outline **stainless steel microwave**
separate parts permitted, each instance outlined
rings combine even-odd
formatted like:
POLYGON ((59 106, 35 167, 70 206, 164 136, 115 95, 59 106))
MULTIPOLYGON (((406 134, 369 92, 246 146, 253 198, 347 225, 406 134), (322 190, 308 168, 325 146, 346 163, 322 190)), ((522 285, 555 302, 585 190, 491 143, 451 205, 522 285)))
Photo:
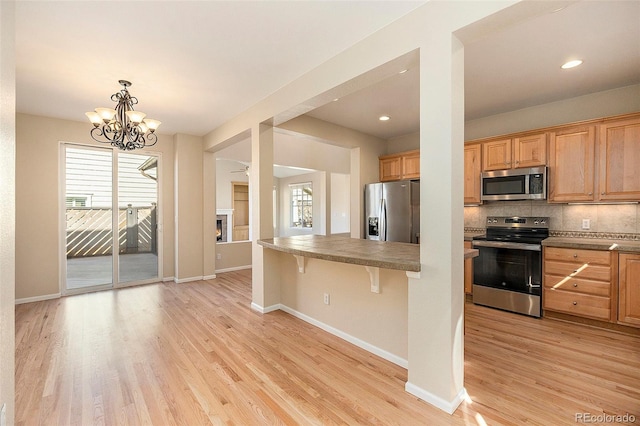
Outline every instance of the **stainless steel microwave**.
POLYGON ((544 200, 547 196, 547 174, 546 167, 540 167, 526 168, 492 171, 481 173, 481 200, 486 201, 511 200, 544 200))

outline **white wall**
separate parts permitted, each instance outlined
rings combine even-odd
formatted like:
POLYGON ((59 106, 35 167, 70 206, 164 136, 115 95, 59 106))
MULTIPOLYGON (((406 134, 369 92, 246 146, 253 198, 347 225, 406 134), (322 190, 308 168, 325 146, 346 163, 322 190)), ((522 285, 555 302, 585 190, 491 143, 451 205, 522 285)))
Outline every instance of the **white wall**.
POLYGON ((629 113, 640 111, 640 84, 599 92, 509 112, 469 121, 465 123, 465 141, 528 130, 564 124, 573 122, 629 113))
POLYGON ((232 209, 232 182, 248 182, 248 176, 243 172, 235 173, 239 170, 244 170, 246 165, 237 161, 222 159, 218 158, 216 161, 216 209, 232 209))
POLYGON ((331 221, 330 234, 350 233, 350 213, 351 191, 350 175, 344 174, 330 173, 330 207, 331 221))
MULTIPOLYGON (((465 141, 530 130, 580 121, 635 112, 640 111, 640 84, 580 96, 490 116, 465 122, 465 141)), ((390 154, 417 149, 419 148, 419 132, 388 139, 386 146, 386 153, 390 154)))
MULTIPOLYGON (((16 299, 26 299, 46 297, 57 297, 60 293, 60 226, 58 182, 59 182, 59 160, 60 141, 86 144, 104 147, 104 145, 91 141, 89 123, 64 120, 24 114, 16 114, 16 242, 15 246, 16 260, 16 299)), ((172 137, 160 134, 156 146, 144 149, 162 154, 162 170, 161 174, 162 198, 161 208, 163 248, 163 273, 165 277, 174 277, 174 146, 172 137)))
POLYGON ((14 424, 15 410, 15 378, 14 374, 15 358, 15 230, 15 153, 16 146, 15 129, 15 28, 15 3, 11 1, 0 1, 0 198, 0 355, 0 410, 5 409, 4 419, 0 417, 0 421, 10 425, 14 424))

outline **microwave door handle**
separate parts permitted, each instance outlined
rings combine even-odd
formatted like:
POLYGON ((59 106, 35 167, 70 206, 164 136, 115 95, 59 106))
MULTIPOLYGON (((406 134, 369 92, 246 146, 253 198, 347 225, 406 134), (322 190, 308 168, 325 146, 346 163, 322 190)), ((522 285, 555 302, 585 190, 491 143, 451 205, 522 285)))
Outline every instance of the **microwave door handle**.
POLYGON ((528 195, 530 194, 530 178, 531 176, 528 172, 525 176, 525 180, 524 185, 525 186, 524 191, 525 189, 524 193, 528 195))

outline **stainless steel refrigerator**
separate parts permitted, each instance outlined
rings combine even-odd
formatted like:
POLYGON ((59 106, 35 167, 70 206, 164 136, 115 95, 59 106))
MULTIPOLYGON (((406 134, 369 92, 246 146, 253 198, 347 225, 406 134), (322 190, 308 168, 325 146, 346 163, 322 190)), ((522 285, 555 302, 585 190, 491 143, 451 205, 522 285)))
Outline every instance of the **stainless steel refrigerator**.
POLYGON ((419 181, 410 181, 406 180, 390 182, 369 184, 365 185, 365 238, 371 240, 419 243, 420 210, 419 181))

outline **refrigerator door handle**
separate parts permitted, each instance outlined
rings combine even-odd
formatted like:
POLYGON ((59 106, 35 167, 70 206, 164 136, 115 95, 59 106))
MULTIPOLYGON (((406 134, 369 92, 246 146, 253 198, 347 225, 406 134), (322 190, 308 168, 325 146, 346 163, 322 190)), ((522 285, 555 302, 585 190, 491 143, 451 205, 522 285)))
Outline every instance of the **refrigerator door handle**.
POLYGON ((380 221, 381 223, 380 228, 380 241, 387 241, 387 218, 386 205, 386 201, 383 197, 381 200, 381 204, 380 221))

